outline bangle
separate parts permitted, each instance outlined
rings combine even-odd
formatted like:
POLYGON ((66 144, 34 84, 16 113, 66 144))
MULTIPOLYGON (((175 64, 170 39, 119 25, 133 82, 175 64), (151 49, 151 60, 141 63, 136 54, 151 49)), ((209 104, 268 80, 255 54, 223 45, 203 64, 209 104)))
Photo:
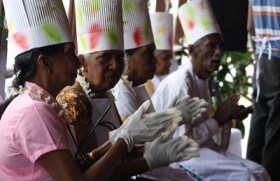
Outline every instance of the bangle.
POLYGON ((89 153, 88 154, 89 158, 92 160, 94 160, 94 151, 93 150, 89 153))

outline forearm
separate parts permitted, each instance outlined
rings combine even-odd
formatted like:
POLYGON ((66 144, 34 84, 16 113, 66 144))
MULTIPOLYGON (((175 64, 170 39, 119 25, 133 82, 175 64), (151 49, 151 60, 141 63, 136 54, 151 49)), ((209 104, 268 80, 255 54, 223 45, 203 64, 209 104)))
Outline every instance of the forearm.
POLYGON ((143 157, 144 149, 144 145, 140 145, 142 146, 134 146, 131 152, 128 152, 125 158, 128 160, 137 159, 135 158, 143 157))
MULTIPOLYGON (((248 8, 248 13, 247 28, 248 32, 250 36, 251 37, 255 36, 255 30, 253 18, 253 14, 252 3, 249 3, 248 8)), ((250 41, 252 46, 253 53, 255 53, 255 43, 250 37, 250 41)))
POLYGON ((124 162, 120 162, 114 171, 111 178, 113 180, 118 180, 121 178, 126 178, 135 175, 140 174, 149 170, 149 168, 145 159, 143 158, 139 158, 137 159, 124 162))
POLYGON ((36 162, 43 167, 53 180, 62 181, 66 180, 69 181, 77 181, 75 180, 84 181, 97 180, 99 181, 108 180, 116 167, 120 161, 126 153, 128 149, 127 145, 123 139, 118 139, 114 146, 98 161, 95 163, 88 169, 84 172, 81 171, 76 164, 74 159, 69 150, 55 150, 47 153, 40 156, 36 162))
POLYGON ((92 151, 94 159, 97 160, 98 160, 104 156, 112 146, 111 142, 109 141, 106 142, 97 148, 92 151))
POLYGON ((109 149, 107 153, 99 160, 88 169, 85 173, 86 179, 87 177, 90 181, 90 178, 98 178, 104 180, 108 180, 118 164, 119 164, 120 160, 124 157, 127 152, 128 148, 127 145, 123 139, 118 139, 117 141, 111 149, 109 149))
POLYGON ((211 137, 219 132, 219 127, 215 119, 211 118, 208 118, 208 119, 201 123, 187 127, 187 135, 193 139, 198 143, 201 145, 202 144, 207 140, 211 138, 211 137))

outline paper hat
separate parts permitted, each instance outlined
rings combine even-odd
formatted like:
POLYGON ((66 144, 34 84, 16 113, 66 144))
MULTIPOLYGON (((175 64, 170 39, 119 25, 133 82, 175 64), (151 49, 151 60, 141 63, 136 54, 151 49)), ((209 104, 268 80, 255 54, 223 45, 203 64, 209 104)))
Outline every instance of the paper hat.
POLYGON ((199 39, 207 35, 214 33, 219 33, 221 34, 219 27, 217 23, 211 7, 208 1, 209 0, 188 0, 188 2, 183 5, 178 9, 178 13, 179 17, 185 36, 187 44, 193 44, 199 39))
POLYGON ((124 50, 123 39, 123 32, 122 11, 121 0, 75 0, 75 5, 76 19, 77 21, 76 26, 77 30, 78 50, 78 54, 86 54, 99 51, 106 50, 124 50))
POLYGON ((148 9, 147 0, 123 0, 122 3, 123 12, 124 30, 124 46, 125 50, 129 49, 133 49, 136 48, 150 44, 154 42, 151 25, 148 9))
POLYGON ((67 18, 62 1, 60 0, 4 0, 3 2, 6 14, 7 21, 9 34, 8 39, 8 45, 9 59, 14 60, 15 57, 20 54, 35 48, 45 47, 46 46, 69 42, 74 42, 72 37, 67 18))
POLYGON ((170 13, 162 12, 158 12, 154 13, 150 13, 150 16, 153 34, 154 38, 154 42, 157 50, 172 50, 173 44, 173 17, 170 13))

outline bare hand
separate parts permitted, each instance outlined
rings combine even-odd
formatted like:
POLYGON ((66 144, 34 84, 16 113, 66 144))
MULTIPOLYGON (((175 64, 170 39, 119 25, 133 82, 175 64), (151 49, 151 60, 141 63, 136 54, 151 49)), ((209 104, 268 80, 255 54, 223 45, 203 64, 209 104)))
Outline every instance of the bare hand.
POLYGON ((252 106, 247 107, 247 108, 243 106, 238 106, 236 112, 236 113, 233 117, 233 119, 236 119, 241 121, 245 119, 248 115, 249 114, 253 112, 253 110, 252 106))
POLYGON ((213 118, 218 122, 219 126, 223 126, 226 123, 232 120, 236 115, 238 111, 238 102, 240 98, 240 96, 238 95, 233 95, 228 97, 218 106, 218 107, 213 118))

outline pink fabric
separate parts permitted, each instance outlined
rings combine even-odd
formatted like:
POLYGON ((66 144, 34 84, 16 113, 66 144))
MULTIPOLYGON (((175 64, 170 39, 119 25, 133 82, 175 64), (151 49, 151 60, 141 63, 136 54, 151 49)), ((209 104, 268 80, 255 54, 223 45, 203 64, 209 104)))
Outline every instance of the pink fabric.
MULTIPOLYGON (((64 120, 58 116, 55 110, 48 104, 44 102, 34 95, 27 92, 24 92, 12 101, 6 110, 0 122, 0 180, 14 180, 18 181, 29 180, 44 180, 50 177, 48 174, 36 161, 39 157, 51 151, 63 149, 68 149, 69 147, 67 139, 67 129, 64 120)), ((42 91, 45 97, 50 97, 50 102, 56 102, 56 100, 40 87, 32 83, 26 83, 25 87, 31 87, 34 89, 42 91)))

